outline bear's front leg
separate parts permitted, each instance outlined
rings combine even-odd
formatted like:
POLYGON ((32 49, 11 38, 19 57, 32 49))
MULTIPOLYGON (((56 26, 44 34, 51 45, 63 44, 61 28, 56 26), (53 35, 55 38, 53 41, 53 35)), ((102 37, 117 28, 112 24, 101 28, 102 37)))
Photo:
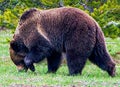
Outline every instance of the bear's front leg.
POLYGON ((60 66, 62 57, 61 58, 61 53, 54 51, 51 56, 47 57, 48 67, 48 69, 47 73, 52 73, 56 72, 59 67, 60 66))
POLYGON ((35 67, 34 67, 32 58, 31 58, 32 56, 33 55, 29 54, 24 58, 24 62, 27 68, 34 72, 35 71, 35 67))

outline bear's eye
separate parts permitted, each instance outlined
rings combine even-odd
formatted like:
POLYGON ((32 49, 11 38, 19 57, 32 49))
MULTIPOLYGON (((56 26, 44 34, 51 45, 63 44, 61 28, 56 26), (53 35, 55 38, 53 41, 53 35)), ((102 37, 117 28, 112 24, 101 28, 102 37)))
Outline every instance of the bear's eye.
POLYGON ((29 50, 28 49, 24 44, 23 42, 17 41, 11 41, 10 44, 11 48, 16 52, 19 54, 20 53, 24 54, 22 53, 28 53, 29 50))
POLYGON ((19 52, 20 48, 18 43, 14 41, 11 41, 10 44, 11 48, 16 52, 19 52))

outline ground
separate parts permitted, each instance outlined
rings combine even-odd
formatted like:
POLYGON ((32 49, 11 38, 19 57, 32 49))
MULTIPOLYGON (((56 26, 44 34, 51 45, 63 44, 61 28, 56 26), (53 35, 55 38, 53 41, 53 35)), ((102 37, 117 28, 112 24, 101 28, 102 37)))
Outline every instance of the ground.
MULTIPOLYGON (((80 75, 76 76, 68 76, 68 69, 66 64, 64 62, 59 69, 56 74, 46 74, 47 70, 47 65, 45 61, 39 64, 37 64, 35 65, 36 69, 36 72, 34 73, 30 71, 26 72, 28 73, 22 72, 17 72, 16 66, 14 65, 10 59, 9 54, 9 45, 8 43, 9 41, 12 37, 12 31, 8 30, 5 31, 0 31, 0 87, 4 87, 8 86, 17 87, 17 86, 22 87, 35 87, 39 86, 48 87, 85 87, 107 87, 105 86, 112 87, 119 87, 120 85, 120 63, 118 62, 116 68, 117 68, 117 72, 116 77, 113 78, 109 76, 106 72, 100 70, 99 68, 92 64, 88 61, 86 66, 85 67, 81 76, 80 75)), ((106 41, 108 50, 113 57, 118 57, 113 59, 117 60, 115 61, 119 61, 120 56, 118 55, 116 55, 115 56, 116 52, 120 51, 120 38, 114 39, 106 38, 106 41)))

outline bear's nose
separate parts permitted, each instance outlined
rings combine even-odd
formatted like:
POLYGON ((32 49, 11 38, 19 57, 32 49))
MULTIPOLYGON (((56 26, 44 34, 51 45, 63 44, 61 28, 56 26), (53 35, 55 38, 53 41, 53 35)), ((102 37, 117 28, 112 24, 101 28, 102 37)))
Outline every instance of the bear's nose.
POLYGON ((23 66, 17 66, 18 72, 23 72, 25 69, 23 66))

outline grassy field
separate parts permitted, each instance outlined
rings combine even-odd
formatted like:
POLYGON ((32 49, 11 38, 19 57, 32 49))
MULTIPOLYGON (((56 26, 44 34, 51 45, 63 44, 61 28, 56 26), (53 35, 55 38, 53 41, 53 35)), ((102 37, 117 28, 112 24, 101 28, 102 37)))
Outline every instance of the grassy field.
MULTIPOLYGON (((11 31, 5 30, 7 31, 0 31, 0 87, 8 87, 6 86, 15 87, 34 87, 38 86, 43 87, 80 87, 107 87, 105 86, 112 87, 120 87, 120 64, 117 64, 116 69, 117 67, 117 72, 116 77, 113 78, 111 77, 105 72, 101 70, 97 67, 89 62, 88 61, 83 71, 83 73, 80 77, 80 75, 76 76, 68 76, 68 69, 66 64, 65 63, 61 65, 59 69, 56 73, 57 74, 46 74, 47 70, 47 63, 45 62, 40 63, 35 65, 36 67, 36 72, 34 73, 30 71, 26 72, 28 73, 22 72, 17 72, 17 70, 15 66, 10 59, 9 54, 9 45, 8 43, 9 41, 12 37, 11 31)), ((114 39, 106 38, 107 48, 111 55, 113 55, 113 56, 115 60, 119 60, 120 57, 115 54, 118 52, 120 52, 120 38, 114 39)))

